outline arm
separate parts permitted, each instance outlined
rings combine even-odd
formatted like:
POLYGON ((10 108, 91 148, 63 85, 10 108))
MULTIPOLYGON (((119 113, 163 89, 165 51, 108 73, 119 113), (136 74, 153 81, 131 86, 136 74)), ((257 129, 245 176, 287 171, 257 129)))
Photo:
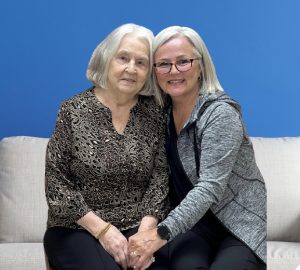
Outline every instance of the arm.
MULTIPOLYGON (((107 226, 107 223, 95 214, 87 205, 78 187, 72 178, 69 166, 72 156, 72 127, 71 123, 70 112, 66 103, 61 106, 56 124, 55 130, 48 144, 46 156, 46 195, 49 208, 49 214, 50 218, 59 218, 61 222, 69 224, 76 223, 80 225, 96 238, 100 231, 107 226)), ((112 225, 109 229, 99 240, 104 249, 113 256, 116 262, 122 265, 123 269, 127 269, 127 240, 119 230, 112 225)))
POLYGON ((171 240, 177 235, 185 232, 193 227, 201 218, 211 206, 213 203, 217 204, 221 200, 229 178, 236 160, 237 155, 243 138, 243 128, 239 113, 229 104, 222 104, 215 108, 209 115, 202 134, 198 134, 198 144, 201 142, 201 146, 198 145, 200 164, 199 178, 193 189, 189 192, 185 198, 168 216, 162 223, 168 227, 171 233, 171 240))
POLYGON ((72 132, 70 112, 67 103, 63 103, 59 111, 55 129, 49 142, 47 147, 46 158, 46 168, 45 172, 46 188, 46 196, 49 208, 49 213, 50 219, 58 218, 61 222, 70 224, 75 222, 91 210, 84 201, 79 189, 72 179, 69 166, 72 156, 72 132))

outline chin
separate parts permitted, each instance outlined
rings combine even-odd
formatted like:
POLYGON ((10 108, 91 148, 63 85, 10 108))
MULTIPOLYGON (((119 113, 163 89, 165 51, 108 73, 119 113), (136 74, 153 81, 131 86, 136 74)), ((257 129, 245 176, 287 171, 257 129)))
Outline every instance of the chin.
POLYGON ((171 97, 175 97, 183 95, 183 94, 186 92, 181 89, 173 89, 171 90, 167 90, 167 92, 171 97))

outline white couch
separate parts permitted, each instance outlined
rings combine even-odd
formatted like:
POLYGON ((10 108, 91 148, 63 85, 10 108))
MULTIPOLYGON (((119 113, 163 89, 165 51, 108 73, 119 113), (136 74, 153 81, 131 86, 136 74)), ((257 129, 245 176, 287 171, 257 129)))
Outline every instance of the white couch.
MULTIPOLYGON (((0 270, 41 270, 46 269, 42 240, 46 226, 47 208, 44 192, 44 172, 45 152, 48 139, 21 136, 4 138, 0 143, 0 270)), ((268 203, 268 270, 295 270, 300 263, 300 137, 294 138, 252 138, 255 149, 257 161, 267 185, 268 203)))

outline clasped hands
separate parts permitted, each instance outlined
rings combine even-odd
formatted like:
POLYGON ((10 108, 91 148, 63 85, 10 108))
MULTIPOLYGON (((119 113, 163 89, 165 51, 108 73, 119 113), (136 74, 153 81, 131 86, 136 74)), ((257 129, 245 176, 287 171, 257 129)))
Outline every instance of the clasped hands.
POLYGON ((150 267, 150 266, 155 260, 153 254, 168 241, 162 240, 158 237, 156 228, 147 228, 142 230, 139 228, 138 232, 127 239, 115 226, 111 226, 111 227, 105 235, 99 239, 100 243, 104 248, 124 270, 128 268, 133 268, 136 270, 144 270, 150 267))
POLYGON ((99 238, 100 243, 104 248, 124 270, 125 270, 129 267, 133 268, 136 270, 143 270, 148 268, 155 260, 153 254, 161 247, 167 243, 167 241, 161 239, 157 234, 157 220, 155 217, 148 215, 142 219, 137 233, 128 238, 128 242, 124 235, 114 226, 110 227, 103 237, 99 238))
POLYGON ((157 235, 157 229, 153 227, 152 229, 140 230, 135 234, 129 238, 128 242, 129 264, 132 267, 137 270, 143 270, 149 268, 151 264, 155 261, 155 257, 153 255, 158 249, 164 245, 167 241, 160 239, 157 235))

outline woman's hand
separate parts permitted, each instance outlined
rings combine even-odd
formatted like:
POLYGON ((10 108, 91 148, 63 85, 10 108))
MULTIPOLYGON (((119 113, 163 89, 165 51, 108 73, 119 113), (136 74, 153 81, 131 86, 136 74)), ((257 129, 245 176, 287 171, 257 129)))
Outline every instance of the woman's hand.
POLYGON ((129 244, 128 248, 129 258, 129 265, 133 267, 137 270, 142 270, 146 269, 153 263, 154 259, 153 255, 156 251, 167 243, 167 241, 162 239, 158 236, 156 226, 155 228, 146 230, 139 231, 135 234, 129 238, 129 244))
POLYGON ((103 247, 114 259, 117 263, 121 265, 124 270, 126 270, 128 265, 128 243, 126 238, 115 226, 111 226, 107 232, 102 236, 99 239, 100 243, 103 247))
POLYGON ((138 229, 139 232, 142 231, 146 230, 155 229, 157 225, 158 221, 158 219, 156 217, 149 215, 143 217, 140 223, 140 225, 138 229))

